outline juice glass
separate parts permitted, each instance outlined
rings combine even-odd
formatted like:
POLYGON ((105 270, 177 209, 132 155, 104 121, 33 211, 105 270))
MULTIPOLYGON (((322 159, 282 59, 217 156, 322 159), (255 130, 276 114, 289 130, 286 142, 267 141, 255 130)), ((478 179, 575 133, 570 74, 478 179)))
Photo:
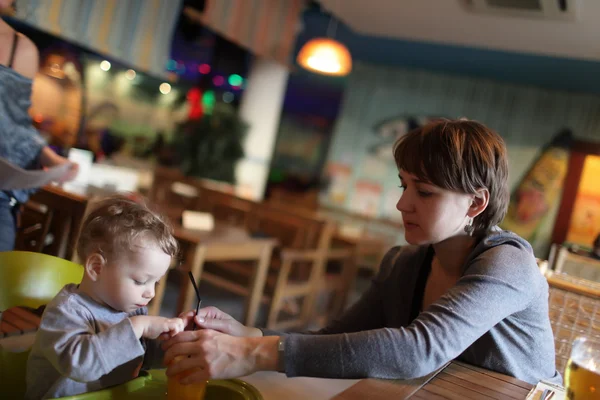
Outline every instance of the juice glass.
MULTIPOLYGON (((187 370, 186 372, 173 376, 168 377, 167 384, 167 400, 203 400, 205 396, 207 381, 185 385, 180 384, 180 379, 181 379, 190 374, 187 370)), ((174 359, 175 363, 185 356, 179 356, 174 359)))

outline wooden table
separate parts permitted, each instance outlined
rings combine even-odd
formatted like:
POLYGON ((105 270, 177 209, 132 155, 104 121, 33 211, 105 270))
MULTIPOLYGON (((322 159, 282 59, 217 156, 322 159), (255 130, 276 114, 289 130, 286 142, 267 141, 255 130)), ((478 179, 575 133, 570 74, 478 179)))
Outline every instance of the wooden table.
MULTIPOLYGON (((247 231, 239 227, 217 223, 213 231, 201 231, 186 229, 178 225, 174 225, 174 235, 183 247, 184 264, 176 268, 183 272, 191 271, 197 281, 201 281, 203 277, 203 267, 205 262, 230 261, 240 260, 249 261, 256 261, 246 293, 239 293, 246 295, 244 324, 254 327, 262 298, 273 249, 277 244, 277 240, 270 238, 252 238, 247 231)), ((190 309, 194 303, 196 296, 187 276, 181 281, 181 289, 179 297, 177 313, 190 309)), ((156 290, 155 302, 151 305, 149 312, 154 315, 158 315, 166 284, 166 279, 162 279, 156 290)), ((226 280, 212 275, 211 283, 215 280, 226 280)), ((223 285, 227 282, 219 282, 223 285)))
POLYGON ((41 317, 33 313, 26 309, 19 307, 14 307, 3 311, 0 318, 0 338, 23 335, 23 334, 36 332, 41 321, 41 317))
POLYGON ((429 399, 433 400, 450 399, 525 399, 527 395, 535 385, 495 372, 456 361, 453 361, 441 369, 425 377, 416 379, 399 381, 389 380, 365 379, 360 381, 333 398, 337 400, 380 399, 429 399))

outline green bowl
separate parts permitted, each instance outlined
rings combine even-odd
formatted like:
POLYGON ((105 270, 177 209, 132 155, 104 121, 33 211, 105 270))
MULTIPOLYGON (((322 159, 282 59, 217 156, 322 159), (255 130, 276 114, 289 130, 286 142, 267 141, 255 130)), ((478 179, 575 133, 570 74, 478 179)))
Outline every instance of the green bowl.
MULTIPOLYGON (((148 373, 142 372, 139 377, 120 385, 102 390, 78 395, 60 398, 64 400, 111 400, 166 399, 167 385, 166 377, 163 370, 153 370, 148 373)), ((258 390, 253 386, 246 382, 236 379, 230 379, 228 380, 212 380, 208 382, 205 398, 205 400, 263 400, 263 398, 258 390)))

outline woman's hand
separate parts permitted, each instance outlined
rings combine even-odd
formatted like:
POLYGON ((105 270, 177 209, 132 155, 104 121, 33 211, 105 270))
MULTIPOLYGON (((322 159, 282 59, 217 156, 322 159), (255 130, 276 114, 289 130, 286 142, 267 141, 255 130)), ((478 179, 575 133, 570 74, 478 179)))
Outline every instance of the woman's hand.
POLYGON ((50 147, 46 146, 42 150, 40 154, 40 162, 43 167, 49 168, 58 166, 66 163, 70 164, 69 169, 65 173, 59 180, 61 183, 72 180, 78 175, 79 165, 55 153, 50 147))
POLYGON ((162 347, 166 349, 164 362, 168 367, 166 373, 168 377, 182 374, 181 383, 186 384, 200 382, 210 379, 227 379, 245 376, 260 370, 276 370, 278 354, 277 346, 279 337, 275 336, 255 338, 241 337, 235 337, 212 330, 204 329, 195 331, 186 331, 181 333, 165 342, 162 347))
POLYGON ((238 337, 262 337, 262 331, 257 328, 247 327, 236 320, 228 314, 213 306, 200 309, 195 319, 195 312, 191 311, 181 314, 179 317, 183 319, 187 329, 192 329, 194 319, 197 326, 201 328, 215 330, 230 335, 238 337))
POLYGON ((69 168, 65 174, 60 178, 59 182, 62 183, 69 181, 70 181, 76 178, 79 171, 79 164, 75 163, 68 160, 66 161, 70 164, 69 168))

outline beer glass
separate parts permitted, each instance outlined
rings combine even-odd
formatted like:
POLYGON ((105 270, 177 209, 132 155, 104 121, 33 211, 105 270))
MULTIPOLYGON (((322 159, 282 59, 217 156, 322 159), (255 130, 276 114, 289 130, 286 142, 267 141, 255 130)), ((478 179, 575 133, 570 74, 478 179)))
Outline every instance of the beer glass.
POLYGON ((600 400, 600 342, 594 341, 584 337, 579 337, 574 342, 571 350, 571 354, 566 367, 565 376, 566 399, 577 400, 583 399, 590 400, 600 400))

